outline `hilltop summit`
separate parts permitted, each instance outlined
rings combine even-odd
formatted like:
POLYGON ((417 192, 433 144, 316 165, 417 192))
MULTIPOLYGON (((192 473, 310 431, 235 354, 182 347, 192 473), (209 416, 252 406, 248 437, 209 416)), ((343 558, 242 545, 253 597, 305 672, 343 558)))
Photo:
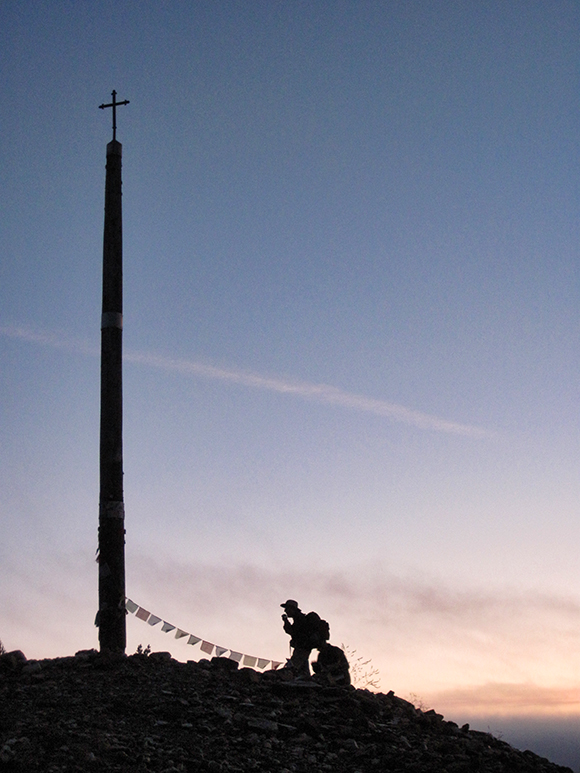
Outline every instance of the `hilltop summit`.
POLYGON ((183 663, 173 660, 167 652, 108 658, 92 650, 78 652, 75 656, 29 662, 20 652, 0 656, 0 771, 56 773, 72 771, 133 771, 137 773, 191 773, 265 771, 277 773, 475 773, 572 773, 528 751, 519 751, 491 735, 455 725, 432 710, 423 712, 398 696, 348 688, 322 687, 307 681, 292 681, 287 673, 276 671, 260 673, 224 658, 183 663))

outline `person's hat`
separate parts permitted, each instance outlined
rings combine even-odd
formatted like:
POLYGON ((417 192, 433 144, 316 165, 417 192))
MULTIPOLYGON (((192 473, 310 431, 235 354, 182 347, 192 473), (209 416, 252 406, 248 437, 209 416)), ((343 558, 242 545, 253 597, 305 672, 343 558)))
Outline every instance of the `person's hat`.
POLYGON ((298 604, 295 600, 291 599, 289 599, 284 603, 280 605, 280 606, 284 608, 298 608, 298 604))

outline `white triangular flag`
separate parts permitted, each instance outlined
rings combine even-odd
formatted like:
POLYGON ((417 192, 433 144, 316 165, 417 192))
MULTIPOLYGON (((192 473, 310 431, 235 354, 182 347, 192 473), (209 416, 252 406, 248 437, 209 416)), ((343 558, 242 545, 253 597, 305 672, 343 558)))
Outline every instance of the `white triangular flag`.
POLYGON ((175 626, 168 623, 164 621, 163 624, 161 631, 166 633, 175 630, 175 626))
POLYGON ((189 635, 188 634, 187 632, 180 629, 177 629, 175 634, 175 638, 178 639, 179 639, 189 635))
POLYGON ((224 648, 216 645, 216 655, 217 657, 221 657, 224 653, 228 651, 228 648, 224 648))
POLYGON ((236 662, 240 663, 242 659, 243 655, 243 653, 233 652, 235 651, 230 651, 229 659, 235 660, 236 662))
POLYGON ((270 661, 262 658, 259 658, 257 662, 257 664, 258 668, 262 669, 266 667, 270 661))
POLYGON ((158 624, 162 620, 161 618, 154 615, 151 615, 147 622, 148 622, 149 625, 153 626, 158 624))
POLYGON ((190 635, 188 640, 187 644, 192 645, 194 645, 201 641, 200 637, 197 637, 193 635, 190 635))

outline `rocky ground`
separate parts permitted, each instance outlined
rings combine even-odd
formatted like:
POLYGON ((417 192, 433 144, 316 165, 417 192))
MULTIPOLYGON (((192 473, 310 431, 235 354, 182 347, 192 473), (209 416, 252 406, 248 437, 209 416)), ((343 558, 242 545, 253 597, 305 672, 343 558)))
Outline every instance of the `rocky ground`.
POLYGON ((280 671, 259 673, 224 658, 183 663, 172 660, 168 652, 110 658, 89 650, 70 657, 28 662, 20 652, 0 656, 0 771, 58 773, 62 771, 133 771, 141 773, 268 771, 275 773, 359 772, 474 773, 570 773, 570 769, 558 766, 528 751, 521 752, 488 734, 460 727, 432 711, 423 712, 394 695, 296 682, 280 671))

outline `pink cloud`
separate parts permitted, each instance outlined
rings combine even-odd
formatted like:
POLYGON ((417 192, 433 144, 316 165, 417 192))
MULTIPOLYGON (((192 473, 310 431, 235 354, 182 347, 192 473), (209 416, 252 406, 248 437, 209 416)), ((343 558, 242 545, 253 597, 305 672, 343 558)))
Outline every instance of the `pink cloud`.
POLYGON ((494 714, 519 715, 526 714, 580 714, 580 684, 566 687, 542 686, 531 683, 486 683, 486 684, 457 688, 430 693, 424 697, 430 706, 437 706, 439 711, 471 716, 494 714))

